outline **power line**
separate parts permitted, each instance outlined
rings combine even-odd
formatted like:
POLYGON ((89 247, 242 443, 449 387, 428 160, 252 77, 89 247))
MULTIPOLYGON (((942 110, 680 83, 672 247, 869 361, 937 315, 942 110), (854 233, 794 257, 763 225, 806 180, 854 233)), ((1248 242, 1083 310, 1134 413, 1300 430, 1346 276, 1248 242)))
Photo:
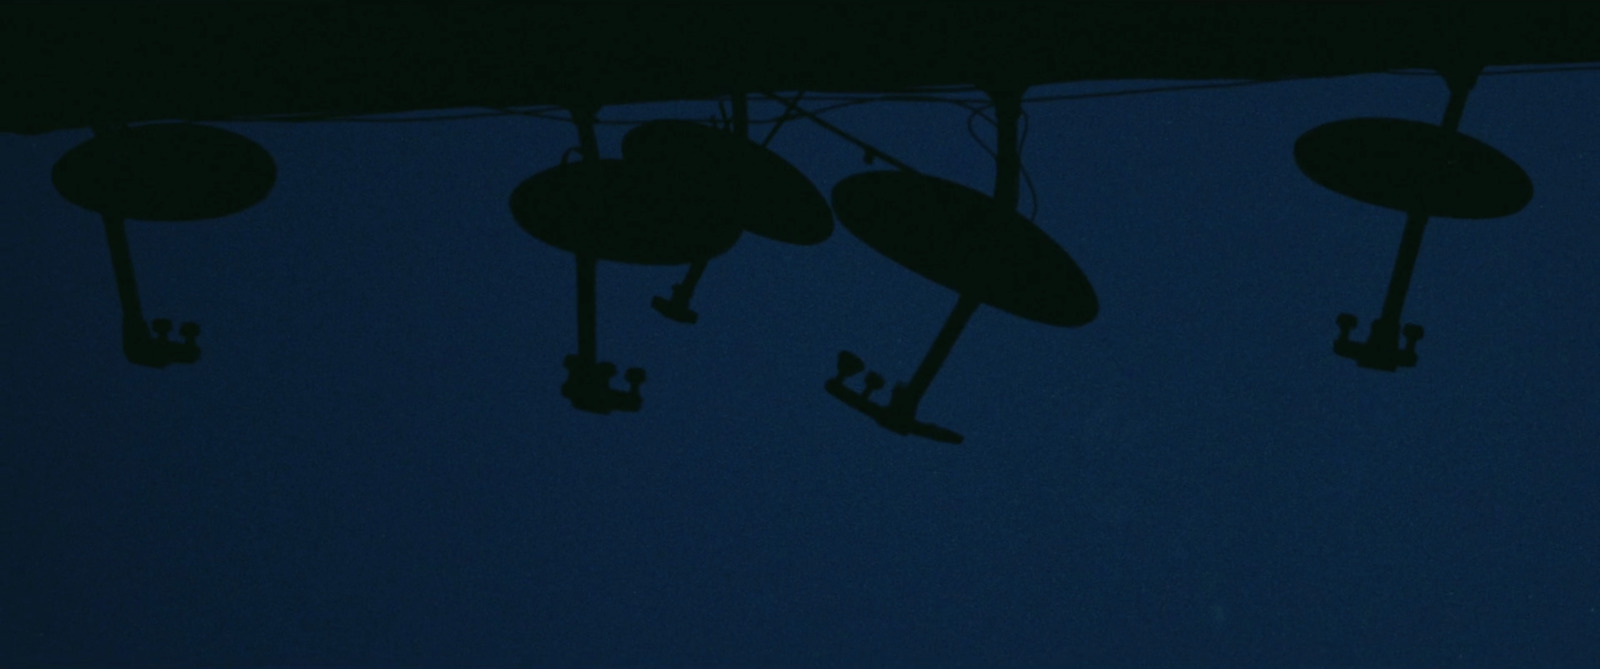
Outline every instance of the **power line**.
MULTIPOLYGON (((570 123, 561 106, 547 105, 529 109, 493 107, 487 112, 448 114, 409 118, 372 118, 367 115, 354 115, 331 112, 276 116, 238 117, 226 119, 233 122, 289 122, 409 123, 466 120, 516 115, 570 123)), ((974 106, 987 104, 988 98, 952 97, 948 93, 968 93, 982 90, 970 84, 938 87, 919 87, 907 92, 874 94, 860 93, 810 94, 809 100, 838 103, 809 111, 815 115, 853 106, 881 102, 952 104, 971 110, 974 106)), ((1309 76, 1167 85, 1117 90, 1025 97, 1023 103, 1047 103, 1174 92, 1248 87, 1303 80, 1351 76, 1370 73, 1352 73, 1347 75, 1309 76)), ((1600 63, 1527 67, 1485 71, 1479 76, 1507 76, 1535 74, 1600 71, 1600 63)), ((774 124, 779 126, 797 117, 792 113, 786 112, 772 117, 749 120, 752 125, 774 124)), ((1397 76, 1438 76, 1436 71, 1403 69, 1375 73, 1397 76)), ((600 125, 638 125, 655 119, 622 118, 595 121, 600 125)), ((682 102, 712 101, 708 99, 683 99, 682 102)))
MULTIPOLYGON (((1498 76, 1574 72, 1600 71, 1600 64, 1587 64, 1532 66, 1527 67, 1511 66, 1516 69, 1486 69, 1478 76, 1498 76)), ((1437 71, 1428 69, 1401 69, 1379 72, 1383 74, 1401 76, 1421 76, 1434 77, 1439 76, 1437 71)))

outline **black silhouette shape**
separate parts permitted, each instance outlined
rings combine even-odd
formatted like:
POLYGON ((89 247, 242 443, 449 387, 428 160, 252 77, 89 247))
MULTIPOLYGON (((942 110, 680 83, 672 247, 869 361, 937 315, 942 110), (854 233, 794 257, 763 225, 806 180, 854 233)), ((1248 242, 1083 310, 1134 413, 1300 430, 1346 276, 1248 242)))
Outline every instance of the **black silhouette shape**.
POLYGON ((129 218, 157 221, 192 221, 222 217, 247 209, 266 198, 276 180, 276 164, 264 149, 247 138, 218 128, 189 124, 157 124, 134 127, 96 126, 95 137, 67 152, 55 165, 51 179, 59 193, 68 201, 102 215, 123 313, 123 351, 129 362, 156 368, 197 361, 201 352, 196 342, 200 326, 188 321, 179 327, 180 343, 168 338, 173 322, 160 318, 151 322, 154 338, 146 328, 126 236, 125 220, 129 218))
POLYGON ((583 160, 572 164, 564 163, 525 180, 514 191, 509 201, 514 218, 523 229, 546 243, 574 254, 577 266, 578 352, 563 359, 569 375, 561 390, 577 409, 598 413, 639 410, 643 401, 638 388, 646 379, 643 369, 631 368, 623 375, 630 388, 624 391, 611 388, 609 379, 616 374, 615 364, 599 361, 596 354, 595 273, 598 259, 637 264, 682 264, 705 260, 725 252, 737 239, 740 229, 726 221, 715 201, 707 199, 699 175, 635 169, 628 161, 600 160, 594 131, 595 109, 578 107, 571 110, 579 130, 583 160))
POLYGON ((923 277, 980 302, 1033 321, 1060 326, 1081 326, 1093 320, 1099 305, 1085 275, 1061 246, 1018 212, 1004 208, 994 198, 964 186, 935 177, 898 171, 879 171, 854 175, 838 183, 833 190, 833 203, 845 228, 873 249, 923 277))
POLYGON ((96 117, 138 120, 292 114, 355 115, 419 110, 564 104, 579 94, 599 105, 709 98, 735 90, 890 91, 969 84, 1000 70, 1019 81, 1050 84, 1087 80, 1209 80, 1333 76, 1430 66, 1439 54, 1483 54, 1502 66, 1600 62, 1600 43, 1585 26, 1600 25, 1600 4, 1581 2, 1320 2, 1316 3, 1110 2, 921 2, 914 11, 893 2, 718 2, 714 11, 686 11, 682 3, 555 2, 499 3, 489 12, 480 3, 15 2, 5 5, 0 40, 7 48, 6 104, 0 107, 0 132, 36 133, 89 126, 96 117))
MULTIPOLYGON (((696 175, 702 196, 723 220, 742 229, 773 240, 798 245, 814 245, 831 236, 834 218, 826 200, 803 173, 773 152, 743 137, 741 132, 725 132, 688 121, 661 120, 642 124, 625 135, 622 146, 624 160, 644 171, 696 175)), ((684 323, 696 323, 698 316, 689 306, 693 292, 704 271, 706 259, 692 263, 683 281, 673 286, 671 298, 654 297, 651 306, 670 319, 684 323)), ((743 116, 744 106, 736 103, 735 117, 743 116)))
POLYGON ((604 159, 592 166, 588 160, 562 164, 524 180, 512 193, 511 206, 516 221, 528 233, 550 245, 572 253, 617 262, 646 265, 673 265, 722 254, 736 241, 740 229, 728 224, 706 224, 717 219, 709 215, 713 203, 684 198, 674 182, 643 174, 626 160, 604 159))
POLYGON ((1361 367, 1386 371, 1415 366, 1418 357, 1414 348, 1425 332, 1419 324, 1400 325, 1403 306, 1427 221, 1433 216, 1470 219, 1500 218, 1521 211, 1533 196, 1531 179, 1514 161, 1482 142, 1457 131, 1466 99, 1481 67, 1442 69, 1451 95, 1441 126, 1399 119, 1365 118, 1327 123, 1303 134, 1295 144, 1296 165, 1313 181, 1354 199, 1408 213, 1381 316, 1373 321, 1365 343, 1349 338, 1359 319, 1350 313, 1340 314, 1335 321, 1340 331, 1333 348, 1337 355, 1354 360, 1361 367))
POLYGON ((1518 212, 1530 201, 1534 190, 1528 176, 1514 161, 1488 145, 1465 134, 1424 122, 1387 118, 1358 118, 1324 124, 1304 134, 1296 141, 1295 156, 1299 168, 1316 183, 1353 199, 1404 212, 1421 212, 1433 217, 1480 219, 1503 217, 1518 212))
POLYGON ((873 403, 871 395, 886 382, 880 374, 868 372, 862 392, 853 391, 845 385, 846 379, 866 369, 865 363, 849 350, 839 353, 837 374, 825 382, 827 392, 896 433, 916 435, 947 443, 961 443, 962 436, 948 429, 916 420, 916 408, 967 322, 980 304, 988 304, 1027 319, 1059 326, 1082 326, 1096 318, 1099 303, 1084 273, 1054 240, 1015 211, 1020 165, 1016 150, 1016 125, 1020 110, 1020 91, 1008 93, 990 93, 996 100, 1001 152, 997 154, 996 197, 991 197, 946 180, 904 171, 869 172, 844 179, 833 190, 833 205, 843 226, 875 250, 915 272, 960 294, 958 301, 910 382, 893 386, 887 404, 873 403))

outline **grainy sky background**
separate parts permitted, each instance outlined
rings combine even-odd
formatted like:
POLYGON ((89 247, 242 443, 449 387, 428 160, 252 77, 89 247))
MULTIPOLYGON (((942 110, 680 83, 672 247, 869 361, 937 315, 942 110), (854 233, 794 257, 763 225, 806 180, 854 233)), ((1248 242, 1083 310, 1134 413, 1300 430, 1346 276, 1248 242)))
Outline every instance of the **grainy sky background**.
MULTIPOLYGON (((818 247, 792 247, 749 235, 708 269, 695 299, 699 325, 670 323, 648 307, 684 269, 600 265, 600 358, 648 370, 643 412, 602 416, 575 411, 559 393, 562 357, 575 350, 573 258, 522 233, 506 205, 512 189, 578 143, 571 124, 520 116, 414 123, 231 123, 274 155, 280 180, 261 205, 217 222, 128 224, 146 315, 202 323, 200 363, 151 371, 122 360, 116 294, 99 217, 57 196, 50 166, 89 131, 0 136, 4 290, 3 507, 0 662, 9 666, 1590 666, 1600 655, 1600 454, 1600 370, 1596 204, 1600 183, 1600 72, 1484 76, 1470 96, 1461 128, 1521 163, 1536 185, 1532 205, 1505 220, 1433 222, 1424 243, 1405 317, 1427 327, 1417 368, 1388 373, 1361 369, 1330 352, 1338 312, 1377 316, 1405 216, 1323 191, 1294 167, 1294 139, 1319 124, 1363 115, 1439 121, 1449 94, 1440 78, 1393 73, 1024 105, 1031 124, 1022 158, 1037 187, 1037 223, 1072 254, 1097 288, 1102 315, 1084 328, 1058 329, 981 308, 926 396, 920 415, 966 435, 958 447, 890 434, 823 392, 839 349, 852 349, 892 381, 909 378, 956 297, 876 254, 842 228, 818 247)), ((994 164, 964 130, 968 112, 951 104, 876 103, 830 111, 826 118, 924 172, 990 191, 994 164)), ((787 123, 771 144, 823 191, 864 169, 860 150, 805 121, 787 123)), ((714 102, 606 107, 602 121, 712 117, 714 102)), ((1029 97, 1163 86, 1172 81, 1037 86, 1029 97)), ((626 124, 601 126, 601 151, 617 158, 626 124)), ((779 106, 760 102, 751 116, 773 118, 779 106)))

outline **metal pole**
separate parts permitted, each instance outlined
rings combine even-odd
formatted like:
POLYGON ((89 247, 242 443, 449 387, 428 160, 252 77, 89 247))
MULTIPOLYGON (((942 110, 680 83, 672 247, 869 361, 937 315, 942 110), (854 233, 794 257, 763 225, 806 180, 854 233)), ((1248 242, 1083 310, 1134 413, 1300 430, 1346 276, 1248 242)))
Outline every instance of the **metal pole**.
MULTIPOLYGON (((592 254, 580 252, 575 254, 577 275, 577 299, 578 359, 585 365, 595 365, 597 360, 596 343, 596 259, 592 254)), ((595 130, 596 110, 592 107, 573 107, 571 114, 578 128, 581 149, 583 154, 581 165, 587 176, 586 193, 590 200, 586 206, 602 207, 601 167, 595 130)))
POLYGON ((1018 121, 1021 111, 1021 91, 990 93, 995 103, 997 130, 996 174, 993 198, 1003 207, 1009 211, 1015 210, 1019 200, 1020 178, 1020 156, 1018 146, 1018 121))
POLYGON ((917 407, 960 335, 970 318, 981 304, 979 299, 968 294, 962 294, 918 368, 909 382, 895 393, 893 404, 904 407, 913 416, 917 407))
MULTIPOLYGON (((1397 334, 1402 311, 1429 216, 1427 212, 1409 212, 1380 318, 1397 334)), ((1441 125, 1446 130, 1457 132, 1468 93, 1475 84, 1478 74, 1478 68, 1465 71, 1452 71, 1443 73, 1451 94, 1441 125)), ((1385 335, 1384 344, 1397 343, 1393 336, 1385 335)))
MULTIPOLYGON (((1017 125, 1021 109, 1021 90, 990 93, 996 104, 998 149, 996 157, 995 201, 1009 211, 1015 210, 1019 197, 1020 159, 1017 147, 1017 125)), ((910 381, 895 394, 894 403, 908 410, 914 415, 916 408, 972 315, 981 304, 981 300, 969 293, 962 293, 931 347, 910 381)))
POLYGON ((122 216, 102 215, 122 312, 122 336, 124 353, 131 361, 143 364, 143 351, 151 337, 143 314, 126 234, 125 222, 122 216))
POLYGON ((749 117, 747 96, 743 92, 732 95, 732 105, 733 121, 732 130, 734 135, 742 139, 748 139, 748 133, 749 117))

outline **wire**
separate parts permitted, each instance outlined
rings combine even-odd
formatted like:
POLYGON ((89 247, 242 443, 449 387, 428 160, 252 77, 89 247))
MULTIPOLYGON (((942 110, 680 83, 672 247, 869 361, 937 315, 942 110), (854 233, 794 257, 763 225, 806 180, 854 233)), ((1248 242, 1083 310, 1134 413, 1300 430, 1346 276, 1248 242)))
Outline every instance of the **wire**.
MULTIPOLYGON (((628 118, 596 119, 596 125, 635 126, 661 119, 662 117, 650 118, 628 118)), ((565 122, 570 122, 570 118, 563 116, 556 116, 545 113, 531 112, 508 108, 496 108, 507 114, 513 114, 565 122)), ((802 116, 786 112, 775 116, 759 119, 751 119, 747 122, 752 125, 781 124, 802 116)), ((810 113, 824 113, 843 108, 876 102, 876 100, 865 99, 850 101, 824 107, 810 113)), ((703 122, 704 118, 681 119, 682 120, 692 120, 696 122, 703 122)))
POLYGON ((966 122, 966 128, 969 135, 976 144, 992 159, 999 159, 994 150, 991 150, 979 136, 974 129, 973 124, 974 119, 978 118, 982 118, 992 126, 997 124, 982 113, 993 104, 986 104, 982 106, 972 108, 966 122))
POLYGON ((1068 94, 1024 98, 1023 102, 1035 103, 1090 99, 1194 90, 1246 87, 1326 77, 1311 77, 1293 77, 1273 79, 1220 82, 1197 84, 1170 85, 1157 87, 1088 93, 1068 94))
MULTIPOLYGON (((230 122, 266 122, 289 123, 325 122, 364 123, 408 123, 467 120, 508 115, 517 115, 569 123, 571 118, 553 114, 564 109, 554 104, 526 109, 489 107, 490 112, 449 114, 410 118, 370 118, 368 114, 331 112, 262 116, 231 117, 223 120, 230 122)), ((978 92, 980 88, 970 85, 915 87, 904 93, 871 94, 867 93, 855 94, 845 93, 810 95, 810 100, 840 103, 810 111, 818 115, 850 106, 880 102, 898 102, 954 104, 970 110, 977 104, 987 108, 988 98, 950 97, 946 94, 978 92)), ((1369 73, 1352 73, 1341 75, 1323 75, 1171 85, 1110 91, 1026 97, 1024 103, 1044 103, 1184 91, 1248 87, 1293 81, 1363 75, 1369 73)), ((1495 76, 1600 71, 1600 63, 1525 67, 1481 72, 1481 76, 1495 76)), ((748 121, 753 125, 773 124, 778 127, 798 116, 787 112, 773 117, 748 121)), ((1434 70, 1396 69, 1377 73, 1397 76, 1439 76, 1434 70)), ((655 119, 624 119, 596 120, 597 125, 638 125, 655 119)), ((722 98, 717 98, 721 116, 726 123, 727 115, 722 98)), ((705 98, 681 100, 687 102, 713 100, 705 98)))
POLYGON ((787 101, 771 92, 763 92, 763 97, 785 103, 788 109, 866 151, 865 161, 869 163, 879 158, 904 171, 916 173, 915 169, 873 146, 824 120, 816 112, 809 112, 800 108, 793 102, 787 101))
MULTIPOLYGON (((1028 114, 1024 110, 1019 117, 1020 125, 1020 134, 1017 151, 1020 176, 1027 187, 1031 204, 1030 212, 1027 218, 1031 222, 1036 221, 1039 206, 1036 189, 1022 157, 1022 151, 1025 146, 1028 132, 1028 114)), ((981 118, 992 127, 998 129, 998 122, 982 112, 995 106, 991 103, 987 103, 972 108, 967 120, 967 130, 969 135, 979 147, 995 161, 999 160, 995 150, 990 149, 974 130, 972 123, 974 119, 981 118)))
MULTIPOLYGON (((817 116, 853 106, 885 102, 954 104, 970 111, 967 121, 967 133, 991 159, 999 160, 995 151, 986 145, 972 125, 979 117, 994 128, 998 122, 984 113, 994 105, 988 98, 949 97, 946 93, 965 93, 981 91, 979 87, 967 85, 917 87, 906 93, 870 94, 835 94, 811 95, 810 100, 837 103, 801 113, 787 110, 773 117, 747 120, 749 125, 773 125, 760 146, 767 147, 785 122, 809 115, 817 116)), ((327 112, 282 116, 238 117, 226 119, 231 122, 287 122, 408 123, 465 120, 513 115, 570 123, 570 116, 557 114, 563 107, 546 105, 527 109, 490 107, 488 112, 451 114, 411 118, 376 118, 327 112)), ((1248 87, 1294 81, 1354 76, 1367 73, 1342 74, 1170 85, 1110 91, 1026 97, 1023 103, 1046 103, 1186 91, 1248 87)), ((1037 218, 1039 205, 1036 186, 1022 158, 1028 135, 1029 117, 1024 110, 1019 118, 1021 127, 1017 151, 1021 176, 1028 189, 1031 204, 1028 218, 1031 222, 1037 218)), ((1492 76, 1600 71, 1600 64, 1531 67, 1481 72, 1480 76, 1492 76)), ((731 123, 723 97, 716 99, 718 116, 709 120, 714 127, 725 128, 731 123)), ((658 119, 596 119, 596 125, 635 126, 658 119)), ((1395 76, 1438 76, 1437 71, 1402 69, 1379 72, 1395 76)), ((794 107, 807 93, 800 90, 788 104, 794 107)))
MULTIPOLYGON (((787 120, 793 119, 786 111, 785 117, 780 117, 760 144, 761 148, 766 148, 787 120)), ((785 102, 786 108, 796 108, 800 100, 806 95, 806 91, 800 91, 794 97, 785 102)))
MULTIPOLYGON (((368 114, 328 112, 286 116, 233 117, 226 120, 237 122, 284 122, 409 123, 464 120, 515 115, 570 123, 570 116, 556 114, 564 108, 555 104, 529 108, 487 107, 487 112, 447 114, 406 118, 373 118, 368 114)), ((958 98, 917 93, 891 93, 887 94, 847 94, 809 95, 811 100, 838 103, 813 110, 809 113, 819 114, 853 106, 881 102, 898 102, 952 104, 971 110, 974 105, 988 106, 988 98, 958 98)), ((1279 82, 1285 79, 1168 86, 1090 93, 1024 98, 1024 102, 1035 103, 1122 96, 1174 91, 1248 86, 1279 82)), ((785 112, 773 117, 749 120, 750 125, 772 124, 779 126, 799 116, 791 112, 785 112)), ((596 120, 596 125, 636 126, 656 119, 616 119, 596 120)), ((728 115, 722 99, 717 99, 720 117, 726 122, 728 115)), ((978 89, 970 86, 948 88, 952 92, 966 92, 978 89)), ((681 100, 687 102, 712 100, 707 98, 681 100)))
POLYGON ((1488 72, 1484 72, 1482 76, 1520 75, 1525 74, 1535 74, 1567 72, 1600 71, 1600 64, 1591 64, 1587 65, 1567 67, 1552 66, 1488 72))
MULTIPOLYGON (((1562 66, 1540 66, 1515 69, 1485 70, 1478 76, 1496 76, 1569 72, 1600 71, 1600 64, 1586 64, 1582 65, 1562 66)), ((1436 70, 1426 69, 1407 68, 1380 72, 1382 74, 1401 76, 1415 76, 1436 77, 1440 75, 1436 70)))
POLYGON ((966 104, 987 102, 988 98, 955 98, 932 95, 893 93, 885 94, 834 94, 812 95, 810 99, 816 101, 857 101, 861 100, 891 102, 932 102, 966 104))
POLYGON ((543 118, 553 118, 546 115, 532 114, 507 110, 496 110, 487 112, 447 114, 407 118, 373 118, 365 114, 355 114, 319 113, 299 116, 233 117, 224 119, 228 122, 242 122, 246 123, 259 122, 300 123, 320 122, 350 123, 409 123, 463 120, 500 117, 510 114, 534 115, 543 118))

